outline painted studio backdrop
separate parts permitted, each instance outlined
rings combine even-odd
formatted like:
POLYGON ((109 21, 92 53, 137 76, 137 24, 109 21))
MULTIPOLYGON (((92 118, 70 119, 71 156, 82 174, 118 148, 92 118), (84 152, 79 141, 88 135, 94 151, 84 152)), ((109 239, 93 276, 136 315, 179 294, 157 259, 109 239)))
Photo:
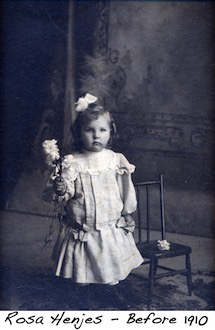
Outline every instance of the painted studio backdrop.
POLYGON ((54 138, 58 140, 63 154, 69 150, 71 140, 69 128, 74 117, 74 104, 78 97, 87 92, 98 95, 100 99, 112 113, 117 125, 119 138, 113 149, 123 152, 136 169, 133 177, 134 181, 158 178, 159 173, 163 173, 165 179, 167 231, 209 237, 214 237, 214 50, 214 2, 144 1, 4 1, 1 4, 1 31, 3 86, 2 91, 1 172, 2 208, 16 211, 46 214, 48 207, 41 198, 46 178, 46 171, 41 154, 41 144, 43 140, 54 138))

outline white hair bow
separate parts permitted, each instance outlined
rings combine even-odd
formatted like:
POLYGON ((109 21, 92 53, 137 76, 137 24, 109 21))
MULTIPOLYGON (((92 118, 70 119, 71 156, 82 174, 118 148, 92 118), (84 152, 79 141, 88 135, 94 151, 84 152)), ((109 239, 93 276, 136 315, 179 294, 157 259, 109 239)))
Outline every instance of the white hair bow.
POLYGON ((97 98, 97 97, 94 96, 88 93, 83 97, 80 97, 76 103, 75 102, 76 106, 75 110, 78 112, 84 112, 87 108, 89 104, 96 102, 97 98))

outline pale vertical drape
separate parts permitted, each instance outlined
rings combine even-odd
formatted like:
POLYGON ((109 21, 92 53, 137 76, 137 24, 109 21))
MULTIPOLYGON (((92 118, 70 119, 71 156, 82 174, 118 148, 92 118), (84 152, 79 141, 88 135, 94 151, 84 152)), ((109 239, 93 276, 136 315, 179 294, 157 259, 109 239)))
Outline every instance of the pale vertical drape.
POLYGON ((75 85, 74 76, 75 78, 74 72, 75 62, 74 45, 73 26, 74 16, 74 12, 73 8, 74 4, 73 1, 69 1, 68 6, 68 24, 67 41, 67 45, 66 49, 67 53, 66 55, 67 59, 66 68, 66 82, 65 97, 64 116, 63 139, 63 144, 65 151, 69 148, 71 144, 71 139, 72 139, 70 131, 70 127, 75 118, 74 108, 75 98, 75 85))

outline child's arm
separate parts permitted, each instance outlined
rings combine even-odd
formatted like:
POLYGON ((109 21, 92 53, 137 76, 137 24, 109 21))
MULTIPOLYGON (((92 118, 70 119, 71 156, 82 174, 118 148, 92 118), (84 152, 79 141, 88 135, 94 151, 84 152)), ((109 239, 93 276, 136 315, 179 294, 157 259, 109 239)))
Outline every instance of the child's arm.
POLYGON ((57 177, 54 182, 54 189, 56 193, 58 196, 62 196, 66 194, 67 188, 67 186, 65 180, 63 178, 57 177))
POLYGON ((132 180, 131 175, 134 171, 135 168, 134 165, 130 164, 125 157, 121 154, 119 154, 120 160, 120 164, 119 171, 117 177, 121 198, 123 202, 122 218, 120 218, 118 222, 118 226, 122 227, 127 231, 133 232, 135 228, 135 223, 131 214, 135 212, 137 204, 136 195, 135 189, 132 180))
POLYGON ((74 196, 75 190, 75 180, 77 176, 76 166, 74 162, 66 166, 64 164, 61 176, 59 177, 58 172, 57 174, 54 170, 53 172, 50 176, 43 192, 43 200, 44 200, 50 203, 53 203, 53 201, 60 198, 60 200, 65 202, 67 201, 74 196))
POLYGON ((47 201, 47 202, 51 203, 58 197, 63 201, 67 201, 74 196, 74 189, 75 189, 74 185, 74 181, 68 179, 63 177, 61 178, 55 176, 51 176, 48 181, 42 195, 43 200, 47 201))
POLYGON ((117 222, 116 226, 119 228, 123 228, 126 233, 131 232, 132 234, 135 228, 135 222, 133 218, 130 214, 126 214, 128 215, 122 215, 120 219, 117 222))

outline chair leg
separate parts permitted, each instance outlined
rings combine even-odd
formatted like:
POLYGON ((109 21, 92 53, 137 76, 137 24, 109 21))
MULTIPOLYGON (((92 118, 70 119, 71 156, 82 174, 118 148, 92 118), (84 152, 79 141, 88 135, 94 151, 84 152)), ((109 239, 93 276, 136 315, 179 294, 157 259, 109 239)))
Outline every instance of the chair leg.
POLYGON ((150 260, 149 278, 148 297, 148 308, 150 311, 151 307, 153 293, 154 279, 154 278, 156 266, 157 262, 153 259, 150 260))
POLYGON ((158 264, 158 260, 156 260, 158 259, 154 260, 154 275, 156 275, 157 271, 158 264))
POLYGON ((188 293, 191 297, 192 293, 192 280, 191 267, 190 254, 187 254, 186 257, 186 263, 187 275, 187 279, 188 293))

